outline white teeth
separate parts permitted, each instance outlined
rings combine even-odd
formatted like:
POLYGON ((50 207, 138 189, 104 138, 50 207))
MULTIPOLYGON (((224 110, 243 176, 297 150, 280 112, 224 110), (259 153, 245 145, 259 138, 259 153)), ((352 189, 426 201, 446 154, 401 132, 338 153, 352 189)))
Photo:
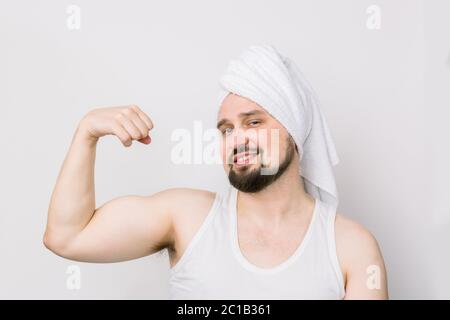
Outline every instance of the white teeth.
POLYGON ((240 164, 241 163, 243 163, 250 159, 251 157, 255 155, 255 153, 251 153, 248 155, 239 155, 237 158, 236 162, 240 164))

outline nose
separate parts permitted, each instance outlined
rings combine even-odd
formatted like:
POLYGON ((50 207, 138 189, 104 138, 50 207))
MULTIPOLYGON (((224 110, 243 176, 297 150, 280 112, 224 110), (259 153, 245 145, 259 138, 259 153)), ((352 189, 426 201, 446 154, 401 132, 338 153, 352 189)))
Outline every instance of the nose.
POLYGON ((250 139, 249 135, 246 130, 238 129, 232 132, 232 145, 233 149, 239 148, 240 147, 247 146, 249 143, 250 139))

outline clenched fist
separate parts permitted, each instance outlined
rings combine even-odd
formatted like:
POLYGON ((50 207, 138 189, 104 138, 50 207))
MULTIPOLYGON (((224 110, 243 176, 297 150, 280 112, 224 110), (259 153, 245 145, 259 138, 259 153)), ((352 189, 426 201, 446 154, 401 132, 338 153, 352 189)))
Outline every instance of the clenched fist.
POLYGON ((80 122, 79 127, 83 134, 92 139, 95 140, 105 135, 113 135, 117 136, 125 147, 131 146, 133 139, 148 145, 151 141, 149 131, 153 128, 153 124, 150 118, 136 105, 131 105, 129 106, 111 107, 97 108, 92 110, 85 115, 80 122))

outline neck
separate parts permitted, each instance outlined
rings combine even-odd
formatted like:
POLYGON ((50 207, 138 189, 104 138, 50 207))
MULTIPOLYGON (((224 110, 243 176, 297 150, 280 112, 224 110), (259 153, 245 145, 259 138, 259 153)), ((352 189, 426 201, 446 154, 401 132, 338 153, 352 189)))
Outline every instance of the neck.
POLYGON ((263 224, 272 223, 276 224, 293 215, 305 215, 312 210, 314 203, 314 198, 305 191, 302 178, 299 173, 298 166, 298 162, 293 161, 287 170, 273 183, 264 189, 256 193, 246 193, 239 191, 237 201, 239 212, 256 222, 263 224))

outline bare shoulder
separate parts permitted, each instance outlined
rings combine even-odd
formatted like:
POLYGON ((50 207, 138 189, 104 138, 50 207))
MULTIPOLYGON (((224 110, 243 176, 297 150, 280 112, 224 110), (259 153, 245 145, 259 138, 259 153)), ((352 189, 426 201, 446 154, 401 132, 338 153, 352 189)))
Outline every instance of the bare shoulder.
POLYGON ((163 202, 167 205, 168 210, 174 219, 182 218, 190 212, 194 212, 203 211, 209 207, 212 203, 215 197, 215 193, 207 190, 188 188, 171 188, 159 192, 154 195, 162 200, 160 201, 163 202))
POLYGON ((344 245, 345 247, 349 246, 353 249, 364 249, 364 251, 368 249, 375 249, 378 245, 376 240, 372 233, 365 227, 361 224, 353 220, 352 220, 340 213, 337 213, 336 216, 335 226, 336 234, 336 240, 340 243, 344 245))
POLYGON ((168 213, 172 222, 173 228, 177 231, 180 226, 183 227, 183 225, 192 221, 194 224, 196 220, 201 219, 206 215, 214 200, 216 193, 209 191, 200 189, 188 188, 170 188, 158 192, 147 197, 163 211, 168 213))
POLYGON ((370 294, 374 294, 380 297, 387 296, 386 277, 384 262, 378 242, 372 233, 365 227, 361 224, 337 212, 335 224, 336 247, 338 257, 347 287, 351 287, 351 292, 347 293, 347 297, 352 295, 357 297, 358 295, 370 298, 370 294), (380 286, 379 291, 369 292, 367 288, 367 280, 371 270, 375 270, 379 273, 380 286))

